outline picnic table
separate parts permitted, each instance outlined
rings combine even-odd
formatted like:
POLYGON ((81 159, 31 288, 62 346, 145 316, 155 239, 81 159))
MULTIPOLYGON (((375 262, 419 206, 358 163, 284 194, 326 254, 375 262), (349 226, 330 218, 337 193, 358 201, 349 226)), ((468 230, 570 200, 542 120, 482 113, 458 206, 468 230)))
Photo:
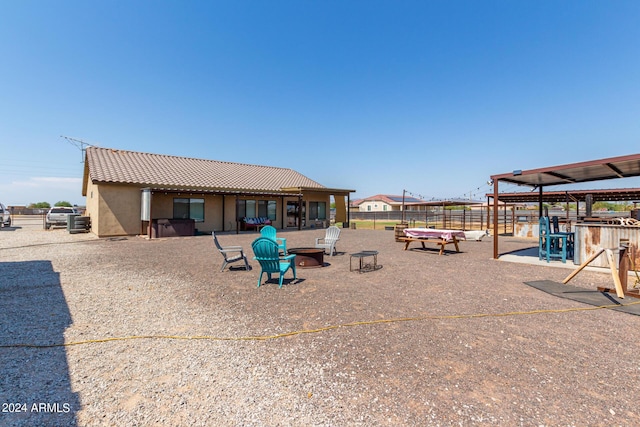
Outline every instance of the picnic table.
POLYGON ((408 228, 404 230, 405 237, 398 238, 398 240, 405 243, 404 250, 407 250, 409 246, 412 242, 420 242, 423 249, 426 249, 425 243, 434 243, 440 246, 439 256, 444 253, 444 249, 447 244, 454 244, 457 253, 459 250, 458 242, 465 239, 465 235, 463 231, 457 230, 433 229, 429 228, 408 228))

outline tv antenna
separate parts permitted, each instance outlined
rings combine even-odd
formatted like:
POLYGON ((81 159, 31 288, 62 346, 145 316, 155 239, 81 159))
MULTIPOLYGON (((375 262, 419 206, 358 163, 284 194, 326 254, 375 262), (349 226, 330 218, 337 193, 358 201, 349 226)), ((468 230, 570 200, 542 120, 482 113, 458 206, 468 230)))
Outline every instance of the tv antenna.
POLYGON ((85 158, 85 151, 87 146, 96 146, 93 144, 91 144, 79 139, 61 135, 61 137, 65 139, 71 144, 80 149, 82 158, 81 162, 83 162, 85 158))

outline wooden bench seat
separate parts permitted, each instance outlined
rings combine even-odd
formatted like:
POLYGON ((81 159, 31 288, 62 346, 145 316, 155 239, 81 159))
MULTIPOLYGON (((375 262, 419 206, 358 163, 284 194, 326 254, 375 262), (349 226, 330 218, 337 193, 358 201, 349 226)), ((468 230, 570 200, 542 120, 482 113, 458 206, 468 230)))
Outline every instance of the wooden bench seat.
POLYGON ((444 249, 447 244, 454 244, 455 246, 456 252, 459 252, 458 239, 454 236, 451 240, 428 238, 399 237, 397 240, 401 242, 405 242, 404 250, 407 250, 409 246, 412 242, 419 242, 422 244, 422 248, 426 249, 425 243, 434 243, 440 246, 439 255, 442 255, 444 253, 444 249))

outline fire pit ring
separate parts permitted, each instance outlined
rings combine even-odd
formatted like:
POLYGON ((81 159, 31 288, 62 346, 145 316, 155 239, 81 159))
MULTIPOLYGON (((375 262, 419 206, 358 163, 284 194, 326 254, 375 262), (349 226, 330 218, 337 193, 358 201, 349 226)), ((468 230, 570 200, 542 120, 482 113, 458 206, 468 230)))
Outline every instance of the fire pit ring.
POLYGON ((312 248, 294 248, 288 250, 288 253, 296 255, 295 263, 296 267, 305 268, 315 268, 324 266, 324 249, 312 248))

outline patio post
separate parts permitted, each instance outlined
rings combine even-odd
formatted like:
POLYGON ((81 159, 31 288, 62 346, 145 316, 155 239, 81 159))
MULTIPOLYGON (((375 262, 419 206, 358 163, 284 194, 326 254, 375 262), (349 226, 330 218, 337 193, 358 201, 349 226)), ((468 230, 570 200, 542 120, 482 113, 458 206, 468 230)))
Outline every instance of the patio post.
POLYGON ((494 183, 494 189, 493 202, 494 206, 493 213, 493 230, 494 234, 493 245, 494 259, 498 259, 498 242, 499 238, 498 225, 498 215, 497 211, 498 207, 498 194, 499 180, 495 178, 494 183))

